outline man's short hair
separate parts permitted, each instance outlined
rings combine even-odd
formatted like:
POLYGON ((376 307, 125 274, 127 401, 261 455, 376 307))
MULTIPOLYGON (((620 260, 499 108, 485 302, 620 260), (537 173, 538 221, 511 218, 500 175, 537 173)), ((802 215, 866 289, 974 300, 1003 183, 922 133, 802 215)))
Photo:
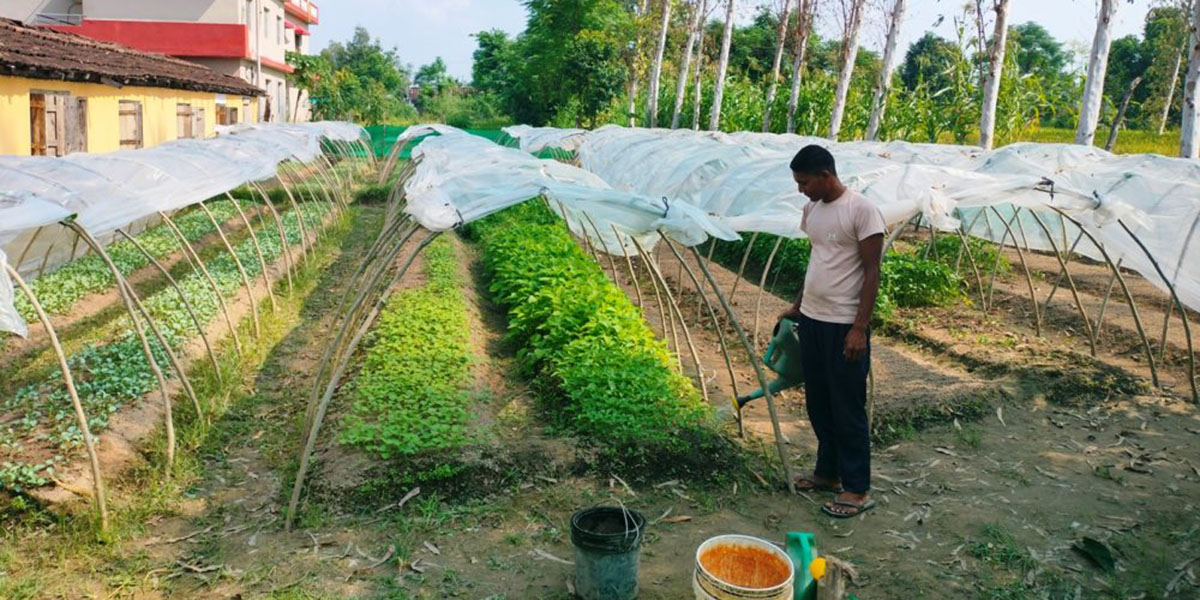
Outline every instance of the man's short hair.
POLYGON ((795 155, 790 164, 791 170, 796 173, 819 174, 826 172, 836 176, 837 172, 834 157, 826 148, 813 144, 804 147, 795 155))

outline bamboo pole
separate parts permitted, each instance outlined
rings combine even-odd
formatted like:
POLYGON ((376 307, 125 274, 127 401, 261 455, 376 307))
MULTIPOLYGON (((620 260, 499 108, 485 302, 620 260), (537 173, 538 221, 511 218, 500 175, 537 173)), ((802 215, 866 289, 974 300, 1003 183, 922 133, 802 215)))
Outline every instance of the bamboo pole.
POLYGON ((741 417, 741 408, 736 401, 739 396, 737 379, 732 366, 732 361, 728 351, 728 347, 724 333, 715 311, 704 290, 703 286, 694 272, 674 245, 660 230, 660 235, 679 263, 684 265, 685 270, 697 289, 702 303, 706 307, 718 339, 730 380, 731 389, 733 394, 731 400, 739 426, 739 436, 744 437, 744 428, 741 417))
POLYGON ((194 262, 193 266, 200 271, 207 282, 216 298, 234 343, 234 347, 238 357, 242 356, 241 342, 224 297, 221 292, 219 287, 205 265, 181 231, 174 222, 166 213, 159 211, 159 213, 184 247, 186 252, 190 253, 194 262))
POLYGON ((117 233, 130 242, 147 257, 174 290, 178 296, 201 338, 219 382, 223 378, 213 349, 205 330, 185 293, 171 274, 135 237, 118 228, 117 233))
POLYGON ((753 345, 756 351, 759 347, 758 339, 759 327, 759 319, 766 280, 769 271, 778 250, 784 239, 781 235, 777 240, 770 253, 760 277, 759 288, 756 301, 754 322, 753 335, 753 345))
POLYGON ((597 241, 601 244, 602 250, 608 259, 613 277, 615 283, 617 280, 617 269, 615 261, 612 254, 609 250, 601 235, 599 230, 589 213, 585 211, 583 214, 585 218, 591 226, 596 236, 597 241))
POLYGON ((715 279, 703 261, 702 257, 696 247, 691 248, 701 270, 734 328, 755 370, 756 375, 763 390, 773 428, 777 448, 781 462, 782 472, 790 492, 794 494, 796 490, 789 457, 785 444, 774 400, 774 395, 770 390, 768 381, 760 361, 755 356, 745 332, 733 312, 731 307, 719 288, 715 279))
POLYGON ((1050 242, 1074 298, 1077 308, 1084 322, 1085 330, 1087 334, 1090 345, 1091 354, 1094 358, 1097 354, 1095 335, 1091 325, 1091 321, 1084 308, 1073 279, 1070 274, 1068 267, 1067 262, 1058 251, 1057 243, 1053 240, 1053 236, 1045 224, 1036 211, 1030 211, 1036 221, 1046 234, 1047 238, 1050 242))
POLYGON ((257 303, 250 280, 239 257, 211 211, 202 201, 198 205, 207 216, 217 231, 221 241, 235 265, 248 295, 251 307, 252 320, 256 338, 261 339, 261 326, 258 313, 257 303))
POLYGON ((18 268, 24 263, 27 254, 34 244, 42 231, 45 227, 43 226, 39 226, 31 237, 29 241, 24 248, 18 258, 16 264, 18 268))
POLYGON ((173 465, 175 446, 175 436, 170 395, 167 391, 165 377, 153 355, 151 348, 131 297, 134 292, 126 283, 119 270, 96 240, 78 224, 72 221, 63 221, 62 225, 76 232, 79 238, 101 257, 114 276, 118 289, 123 300, 145 357, 158 383, 163 403, 167 440, 166 475, 169 479, 173 465))
MULTIPOLYGON (((1059 274, 1058 274, 1050 292, 1044 302, 1047 306, 1056 293, 1065 277, 1061 269, 1059 274)), ((1080 226, 1081 231, 1077 236, 1075 240, 1071 245, 1067 253, 1068 256, 1073 255, 1078 245, 1083 238, 1084 234, 1080 226)), ((1047 234, 1052 244, 1052 249, 1054 246, 1052 236, 1047 234)), ((1057 255, 1059 251, 1055 251, 1057 255)))
MULTIPOLYGON (((703 398, 707 404, 709 397, 706 381, 704 375, 704 369, 686 323, 667 282, 663 276, 661 270, 657 264, 651 264, 650 269, 653 277, 657 277, 661 283, 668 300, 669 306, 674 313, 684 334, 684 338, 695 366, 703 398)), ((632 238, 635 244, 644 254, 644 250, 636 238, 632 238)), ((677 356, 681 353, 676 349, 677 356)))
POLYGON ((1102 324, 1104 319, 1106 307, 1114 289, 1115 289, 1117 281, 1117 273, 1116 271, 1120 269, 1123 259, 1119 259, 1115 266, 1113 275, 1110 277, 1110 281, 1107 286, 1106 292, 1099 309, 1095 327, 1097 338, 1100 339, 1102 324))
POLYGON ((274 295, 272 286, 269 277, 269 269, 259 241, 256 233, 249 219, 241 206, 239 201, 227 192, 226 196, 235 208, 249 235, 259 261, 261 271, 260 275, 270 301, 273 312, 279 309, 274 295))
POLYGON ((669 317, 662 299, 658 282, 654 275, 654 268, 651 264, 650 258, 633 236, 631 236, 639 255, 647 266, 647 269, 650 273, 650 279, 653 287, 656 303, 658 307, 660 315, 660 325, 664 339, 669 331, 673 336, 666 339, 674 341, 674 351, 677 362, 677 369, 682 374, 682 360, 680 356, 678 334, 675 328, 674 320, 669 317))
MULTIPOLYGON (((308 241, 309 237, 308 228, 304 221, 304 215, 296 201, 290 190, 277 174, 276 179, 284 190, 289 202, 296 217, 302 240, 308 241)), ((300 249, 304 265, 308 266, 309 254, 313 251, 310 245, 306 243, 301 245, 300 249)))
POLYGON ((747 264, 750 253, 753 248, 759 234, 759 232, 754 232, 743 254, 736 277, 733 282, 729 296, 731 300, 736 301, 736 292, 739 284, 743 276, 745 268, 747 264))
POLYGON ((282 219, 276 210, 271 199, 262 187, 251 181, 251 187, 257 191, 262 198, 264 205, 273 218, 280 237, 281 249, 284 258, 285 270, 289 293, 293 291, 293 281, 292 272, 296 267, 295 261, 291 254, 291 248, 286 236, 286 233, 282 219))
MULTIPOLYGON (((1007 235, 1014 239, 1014 247, 1017 253, 1027 282, 1030 298, 1035 314, 1035 330, 1038 337, 1042 336, 1042 320, 1039 305, 1037 301, 1031 274, 1025 259, 1025 256, 1009 223, 1005 224, 1007 235)), ((1014 206, 1014 220, 1019 221, 1019 217, 1020 207, 1014 206)), ((999 217, 999 213, 994 206, 990 207, 999 217)))
POLYGON ((306 410, 305 427, 311 426, 311 420, 315 414, 318 403, 322 379, 329 364, 344 338, 344 331, 361 301, 361 297, 369 291, 362 283, 364 277, 375 278, 377 273, 385 269, 392 259, 379 263, 375 262, 384 245, 399 236, 389 257, 394 257, 418 229, 416 224, 406 230, 402 229, 409 219, 400 219, 385 226, 365 255, 356 273, 350 277, 334 314, 341 315, 341 329, 334 339, 334 343, 327 344, 315 376, 306 410))
POLYGON ((1144 244, 1129 228, 1124 222, 1118 219, 1118 223, 1135 242, 1146 256, 1163 282, 1167 286, 1175 306, 1179 310, 1187 344, 1187 353, 1189 369, 1188 377, 1194 403, 1200 404, 1200 391, 1197 387, 1195 356, 1192 337, 1186 309, 1179 298, 1174 285, 1169 280, 1156 259, 1144 244))
POLYGON ((639 281, 635 273, 630 255, 625 245, 621 240, 620 234, 614 224, 610 224, 616 238, 621 245, 623 254, 628 268, 630 278, 634 287, 636 295, 639 311, 643 311, 643 296, 639 281))
POLYGON ((100 520, 100 528, 102 532, 107 532, 109 528, 105 489, 95 444, 84 408, 78 394, 67 358, 49 318, 34 294, 15 268, 5 262, 5 269, 33 307, 40 321, 46 330, 51 345, 55 352, 64 384, 71 399, 78 425, 82 435, 93 478, 92 487, 100 520))

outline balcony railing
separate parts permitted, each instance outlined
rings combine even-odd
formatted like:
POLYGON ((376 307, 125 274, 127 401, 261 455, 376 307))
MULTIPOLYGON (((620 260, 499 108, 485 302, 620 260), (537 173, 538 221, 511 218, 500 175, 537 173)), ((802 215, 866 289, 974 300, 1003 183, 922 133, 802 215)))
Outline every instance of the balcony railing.
POLYGON ((288 11, 294 15, 310 23, 317 23, 319 20, 319 9, 317 5, 310 0, 285 0, 285 6, 288 11))
POLYGON ((78 26, 82 21, 84 15, 72 13, 70 14, 64 13, 40 13, 34 16, 31 24, 36 25, 51 25, 78 26))

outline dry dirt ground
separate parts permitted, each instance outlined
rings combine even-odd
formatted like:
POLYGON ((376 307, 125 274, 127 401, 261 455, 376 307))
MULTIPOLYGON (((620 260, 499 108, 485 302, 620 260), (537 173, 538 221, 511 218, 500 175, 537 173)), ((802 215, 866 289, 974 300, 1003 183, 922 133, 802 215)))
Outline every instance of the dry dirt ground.
MULTIPOLYGON (((1044 338, 1035 336, 1025 315, 1004 304, 987 313, 964 307, 904 314, 895 328, 875 334, 875 495, 881 506, 859 518, 838 522, 820 514, 825 495, 789 495, 782 485, 767 411, 761 399, 745 410, 747 467, 714 481, 657 481, 629 488, 637 473, 580 473, 572 467, 575 449, 542 429, 532 394, 515 372, 513 350, 503 340, 503 313, 488 302, 473 247, 459 243, 473 283, 469 288, 480 432, 487 432, 487 456, 502 466, 447 490, 398 488, 350 503, 345 493, 320 493, 352 479, 337 471, 318 469, 314 488, 292 533, 281 527, 313 367, 327 343, 339 293, 379 218, 368 211, 304 305, 293 327, 247 386, 247 397, 225 416, 203 447, 197 478, 187 491, 128 527, 129 533, 101 550, 82 543, 64 550, 55 527, 13 528, 0 555, 0 596, 18 598, 569 598, 574 569, 568 522, 573 512, 586 506, 619 503, 642 512, 651 524, 641 551, 641 598, 690 598, 695 547, 714 534, 741 533, 781 542, 788 531, 813 531, 822 550, 854 563, 859 575, 853 590, 862 599, 1200 598, 1200 415, 1184 399, 1154 391, 1117 366, 1091 359, 1076 338, 1050 323, 1044 338)), ((711 401, 731 426, 730 382, 716 334, 687 277, 664 250, 660 260, 692 333, 711 401)), ((790 460, 798 473, 811 469, 815 443, 804 414, 802 391, 788 391, 778 405, 790 460)), ((743 323, 751 323, 760 292, 748 276, 732 301, 743 323)), ((744 355, 723 323, 741 394, 757 385, 744 355)), ((763 294, 760 342, 786 300, 763 294)), ((647 319, 661 331, 645 270, 639 269, 647 319)), ((727 293, 736 275, 714 265, 714 275, 727 293)), ((615 279, 634 295, 628 273, 619 268, 615 279)), ((697 372, 684 344, 684 372, 697 372)))

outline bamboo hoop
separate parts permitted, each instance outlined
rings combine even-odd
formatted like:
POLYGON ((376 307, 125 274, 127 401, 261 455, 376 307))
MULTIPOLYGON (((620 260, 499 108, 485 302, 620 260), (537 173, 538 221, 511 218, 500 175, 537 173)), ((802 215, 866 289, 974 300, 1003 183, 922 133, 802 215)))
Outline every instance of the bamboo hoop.
POLYGON ((165 424, 167 439, 166 477, 169 478, 173 467, 175 447, 175 436, 170 395, 167 391, 165 377, 153 355, 151 348, 131 297, 135 293, 126 283, 122 274, 102 247, 83 228, 73 221, 63 221, 63 225, 72 230, 94 251, 101 257, 114 276, 120 294, 123 300, 146 359, 157 380, 163 403, 165 424))
POLYGON ((15 268, 5 262, 4 266, 9 275, 29 301, 46 331, 51 345, 55 352, 64 384, 71 399, 78 425, 82 435, 93 478, 93 492, 100 521, 101 532, 107 532, 109 528, 105 488, 97 452, 86 414, 74 383, 74 379, 65 353, 49 318, 34 294, 15 268))
POLYGON ((639 311, 644 311, 643 302, 643 297, 641 287, 637 277, 634 271, 632 260, 628 251, 625 245, 621 240, 620 234, 614 224, 610 223, 612 229, 616 238, 621 245, 622 253, 628 268, 630 278, 634 287, 639 311))
POLYGON ((702 257, 697 249, 693 246, 691 249, 709 285, 717 297, 740 340, 754 369, 758 380, 763 390, 773 428, 777 449, 781 462, 781 468, 789 490, 793 495, 796 491, 789 457, 784 441, 773 394, 770 389, 768 381, 760 361, 754 356, 754 352, 744 331, 727 300, 721 292, 713 276, 703 261, 702 257))
POLYGON ((1195 356, 1192 337, 1186 309, 1179 298, 1174 285, 1169 280, 1156 259, 1144 244, 1129 228, 1124 222, 1118 219, 1118 223, 1135 242, 1146 256, 1163 282, 1168 288, 1171 297, 1176 307, 1180 312, 1180 316, 1184 330, 1187 348, 1189 371, 1188 377, 1194 403, 1200 404, 1200 391, 1197 387, 1195 356))
MULTIPOLYGON (((703 399, 708 402, 709 398, 703 365, 700 360, 686 323, 667 282, 663 276, 661 270, 657 264, 652 264, 650 268, 653 277, 657 277, 661 283, 668 300, 669 306, 678 321, 693 361, 700 384, 703 399)), ((644 253, 644 250, 636 238, 632 238, 635 245, 644 253)), ((680 354, 677 348, 676 355, 680 354)))
POLYGON ((217 300, 227 326, 234 343, 235 351, 240 358, 242 355, 241 342, 224 297, 221 292, 219 287, 205 265, 181 231, 174 222, 166 213, 159 211, 159 213, 180 242, 184 245, 185 251, 191 253, 194 267, 200 271, 207 282, 217 300))
MULTIPOLYGON (((1035 315, 1035 331, 1037 336, 1041 338, 1042 332, 1042 319, 1039 305, 1037 301, 1031 274, 1026 261, 1024 253, 1011 228, 1011 223, 1005 223, 1006 231, 1008 236, 1012 237, 1027 283, 1030 296, 1029 296, 1035 315)), ((1014 206, 1014 220, 1019 221, 1020 207, 1014 206)), ((991 210, 1000 216, 994 205, 991 210)))
POLYGON ((1078 310, 1084 322, 1084 326, 1088 337, 1092 357, 1097 356, 1097 352, 1095 335, 1091 325, 1091 321, 1084 308, 1073 279, 1070 274, 1067 262, 1060 253, 1051 233, 1036 211, 1031 210, 1030 213, 1045 233, 1050 243, 1071 291, 1075 301, 1078 310))
POLYGON ((146 248, 133 236, 118 228, 116 232, 130 242, 147 257, 174 290, 180 299, 203 342, 208 356, 219 381, 222 377, 217 359, 204 327, 195 312, 190 301, 180 286, 164 265, 148 252, 146 248))
POLYGON ((781 235, 777 239, 767 260, 760 277, 759 288, 756 301, 753 334, 753 345, 757 352, 759 346, 758 338, 760 321, 759 319, 766 282, 767 276, 774 259, 784 239, 781 235))
POLYGON ((198 205, 207 216, 217 231, 221 241, 233 261, 245 288, 251 305, 252 320, 256 338, 261 339, 261 326, 258 313, 257 302, 249 278, 239 257, 211 211, 202 201, 198 205))
POLYGON ((234 206, 250 237, 257 257, 259 261, 261 270, 260 275, 270 301, 273 312, 279 310, 269 277, 269 269, 260 245, 257 235, 249 219, 243 210, 239 201, 226 191, 226 196, 234 206))
MULTIPOLYGON (((330 402, 355 346, 373 321, 373 316, 365 320, 360 329, 360 334, 355 336, 328 384, 315 415, 307 437, 294 483, 284 528, 290 531, 294 520, 304 482, 321 425, 330 402)), ((387 287, 400 279, 413 263, 422 250, 438 236, 441 232, 431 232, 410 255, 405 263, 391 279, 387 287)), ((390 254, 386 263, 390 264, 398 254, 404 244, 398 244, 390 254)), ((380 271, 367 288, 372 289, 376 286, 383 271, 380 271)), ((344 335, 347 329, 344 325, 339 335, 344 335)), ((379 311, 373 311, 373 315, 379 311)))

